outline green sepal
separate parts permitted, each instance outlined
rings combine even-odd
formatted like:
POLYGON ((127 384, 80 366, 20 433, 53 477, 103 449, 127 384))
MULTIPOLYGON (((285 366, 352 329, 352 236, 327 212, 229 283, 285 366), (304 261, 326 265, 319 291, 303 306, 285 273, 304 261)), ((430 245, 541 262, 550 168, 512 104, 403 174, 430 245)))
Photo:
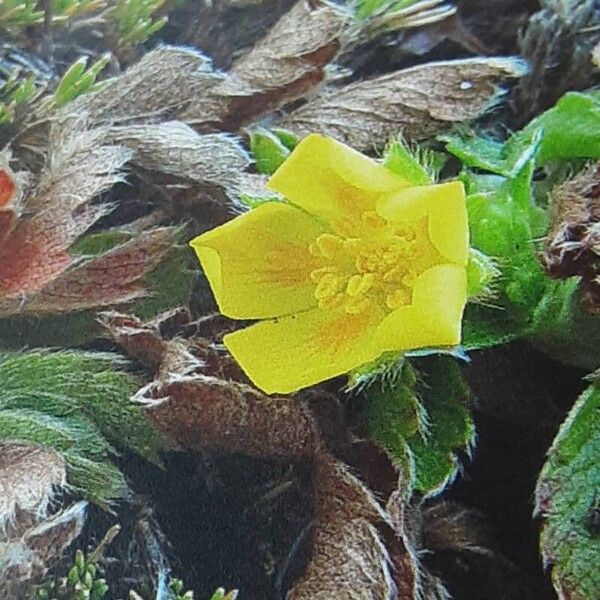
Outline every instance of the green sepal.
POLYGON ((469 408, 470 402, 470 393, 455 359, 445 356, 433 356, 404 363, 400 380, 389 386, 380 381, 379 385, 373 384, 365 392, 365 414, 368 430, 373 439, 386 450, 394 462, 409 473, 413 489, 427 496, 439 493, 456 475, 459 469, 456 451, 468 452, 473 444, 475 430, 469 408))

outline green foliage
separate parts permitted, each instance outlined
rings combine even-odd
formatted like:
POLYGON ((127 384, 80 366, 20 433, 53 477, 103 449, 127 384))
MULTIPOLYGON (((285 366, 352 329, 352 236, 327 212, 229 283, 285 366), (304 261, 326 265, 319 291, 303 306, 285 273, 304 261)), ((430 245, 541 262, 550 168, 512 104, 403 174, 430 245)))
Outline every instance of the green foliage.
POLYGON ((420 360, 417 365, 422 366, 423 381, 417 381, 417 373, 410 363, 404 362, 400 380, 390 387, 382 383, 374 384, 366 391, 366 422, 371 435, 410 476, 413 488, 425 495, 438 494, 458 472, 458 461, 455 454, 458 450, 468 451, 473 441, 475 431, 469 408, 470 394, 456 361, 449 357, 439 356, 420 360))
POLYGON ((53 100, 57 107, 63 106, 74 99, 95 87, 96 79, 100 73, 108 63, 111 58, 106 54, 87 69, 88 57, 82 57, 70 66, 59 81, 57 88, 53 95, 53 100))
POLYGON ((250 150, 256 162, 256 167, 259 173, 270 175, 274 173, 277 169, 285 160, 290 153, 290 149, 285 145, 277 135, 263 128, 253 131, 250 135, 250 150))
POLYGON ((214 594, 210 600, 235 600, 238 596, 238 591, 231 591, 227 594, 223 588, 219 588, 214 594))
POLYGON ((102 600, 106 595, 109 589, 108 585, 104 579, 100 577, 97 565, 79 550, 77 549, 73 565, 69 570, 67 576, 37 590, 36 595, 37 600, 102 600))
POLYGON ((447 150, 459 158, 465 167, 461 176, 467 189, 471 243, 474 248, 493 259, 501 273, 494 283, 494 294, 484 306, 469 306, 464 314, 463 345, 469 349, 502 343, 517 337, 528 337, 558 356, 563 345, 570 340, 571 346, 561 353, 579 361, 579 365, 597 366, 600 356, 598 351, 581 353, 583 346, 599 346, 588 342, 600 330, 591 318, 585 319, 580 306, 576 279, 570 282, 555 282, 546 275, 537 258, 540 242, 546 234, 545 195, 549 189, 532 181, 535 170, 545 165, 553 167, 548 171, 554 185, 570 171, 556 166, 558 161, 600 157, 600 95, 593 93, 568 93, 554 107, 538 117, 521 131, 514 134, 504 143, 471 134, 443 135, 447 150), (580 322, 583 339, 573 340, 572 330, 580 322))
POLYGON ((576 158, 600 158, 600 91, 584 92, 571 92, 562 97, 553 108, 547 111, 532 121, 520 132, 516 134, 508 143, 510 147, 518 147, 536 130, 543 131, 542 141, 538 159, 538 165, 542 165, 551 160, 561 159, 566 160, 576 158))
MULTIPOLYGON (((37 589, 33 600, 101 600, 106 597, 110 589, 105 579, 100 576, 101 570, 97 564, 101 554, 102 548, 98 548, 88 556, 80 550, 76 551, 73 563, 65 577, 60 577, 37 589)), ((185 590, 183 582, 178 579, 172 579, 167 587, 170 600, 193 600, 194 596, 193 592, 185 590)), ((236 600, 238 592, 233 590, 227 594, 223 588, 218 588, 210 600, 236 600)), ((140 598, 139 594, 132 594, 132 598, 140 598)))
POLYGON ((38 9, 38 4, 37 0, 0 0, 0 26, 8 29, 16 27, 21 27, 34 25, 43 22, 44 16, 44 12, 38 9))
MULTIPOLYGON (((18 29, 38 25, 44 22, 45 14, 39 0, 0 0, 0 27, 7 29, 18 29)), ((106 0, 53 0, 52 5, 52 11, 53 21, 60 22, 80 15, 85 13, 101 9, 106 5, 106 0)))
POLYGON ((396 174, 414 185, 431 185, 437 178, 437 165, 435 165, 435 156, 433 153, 417 149, 411 150, 405 142, 399 139, 389 143, 384 152, 384 165, 396 174))
POLYGON ((468 298, 472 301, 482 302, 487 301, 493 301, 494 291, 493 289, 494 283, 500 274, 498 267, 495 261, 483 253, 471 247, 469 255, 469 261, 467 267, 467 292, 468 298))
POLYGON ((355 14, 360 19, 365 19, 376 14, 386 11, 397 11, 411 7, 422 1, 420 0, 357 0, 355 7, 355 14))
POLYGON ((126 447, 151 461, 158 462, 159 439, 139 408, 129 401, 130 396, 140 387, 140 381, 122 370, 123 362, 118 356, 104 353, 32 351, 23 353, 5 353, 0 356, 0 379, 4 383, 0 400, 0 439, 7 439, 33 442, 48 446, 60 452, 68 464, 68 483, 89 499, 105 506, 123 494, 126 488, 122 475, 109 459, 114 452, 112 445, 126 447))
POLYGON ((133 46, 144 43, 147 40, 167 23, 169 17, 165 16, 155 19, 154 14, 165 4, 165 0, 116 0, 116 4, 110 11, 110 18, 115 24, 118 36, 119 43, 122 47, 133 46))
POLYGON ((598 516, 600 512, 600 403, 600 388, 595 384, 588 388, 578 400, 557 435, 538 480, 536 492, 536 509, 544 519, 540 542, 545 563, 551 565, 553 583, 560 595, 575 600, 586 600, 600 597, 600 539, 598 528, 598 516))
POLYGON ((19 69, 14 69, 9 73, 5 82, 0 88, 0 125, 12 122, 18 107, 34 100, 42 91, 43 87, 36 83, 35 76, 31 75, 25 78, 21 78, 19 69))

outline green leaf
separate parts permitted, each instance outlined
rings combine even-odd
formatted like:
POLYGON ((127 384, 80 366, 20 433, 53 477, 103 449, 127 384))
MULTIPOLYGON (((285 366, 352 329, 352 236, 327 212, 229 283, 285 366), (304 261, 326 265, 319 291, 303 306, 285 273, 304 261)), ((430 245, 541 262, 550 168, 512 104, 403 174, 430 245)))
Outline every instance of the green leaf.
POLYGON ((596 314, 591 314, 582 296, 578 277, 565 280, 548 280, 542 298, 531 314, 531 326, 526 335, 529 341, 561 363, 590 371, 600 367, 600 319, 596 314))
POLYGON ((600 388, 594 384, 587 389, 577 401, 560 429, 548 454, 547 460, 539 476, 535 494, 536 512, 542 516, 543 522, 540 539, 540 545, 545 564, 551 567, 553 584, 560 597, 575 600, 587 600, 600 597, 600 537, 598 530, 597 519, 600 508, 600 394, 600 388))
POLYGON ((465 166, 491 172, 507 178, 516 177, 522 170, 526 163, 536 156, 539 150, 542 139, 542 129, 534 129, 528 134, 522 134, 518 144, 511 145, 476 135, 472 132, 462 134, 449 134, 438 137, 439 139, 446 142, 446 150, 460 159, 465 166))
POLYGON ((385 449, 396 463, 406 468, 410 474, 414 489, 426 495, 438 494, 456 475, 459 467, 456 452, 460 450, 467 451, 473 443, 475 430, 469 409, 470 393, 455 360, 449 357, 437 356, 415 361, 421 368, 422 382, 418 382, 413 367, 406 361, 401 381, 392 386, 379 385, 370 387, 366 393, 366 420, 369 431, 374 440, 385 449))
POLYGON ((382 164, 399 176, 413 184, 423 186, 430 185, 435 181, 436 175, 431 166, 431 155, 425 152, 411 151, 407 145, 401 140, 397 140, 389 143, 384 152, 384 160, 382 164))
POLYGON ((3 387, 0 397, 0 438, 39 443, 59 451, 68 463, 68 482, 93 501, 106 505, 123 493, 126 488, 122 475, 111 461, 114 446, 126 448, 154 462, 159 463, 158 450, 162 441, 139 407, 129 401, 141 384, 137 378, 123 371, 123 359, 114 354, 74 351, 33 351, 22 353, 0 353, 0 377, 3 387))
POLYGON ((278 136, 265 129, 259 129, 252 132, 250 136, 250 150, 256 162, 256 167, 259 173, 270 175, 274 173, 290 154, 289 148, 282 142, 278 136))
POLYGON ((594 158, 600 158, 600 91, 591 92, 571 92, 562 97, 555 106, 532 121, 520 132, 514 135, 508 142, 508 147, 520 147, 530 137, 533 131, 539 130, 543 131, 541 146, 538 158, 538 165, 542 165, 553 159, 594 158))
POLYGON ((462 328, 461 345, 465 350, 474 350, 483 349, 506 343, 523 336, 526 330, 524 324, 508 316, 506 308, 481 305, 476 303, 467 305, 463 318, 462 328))

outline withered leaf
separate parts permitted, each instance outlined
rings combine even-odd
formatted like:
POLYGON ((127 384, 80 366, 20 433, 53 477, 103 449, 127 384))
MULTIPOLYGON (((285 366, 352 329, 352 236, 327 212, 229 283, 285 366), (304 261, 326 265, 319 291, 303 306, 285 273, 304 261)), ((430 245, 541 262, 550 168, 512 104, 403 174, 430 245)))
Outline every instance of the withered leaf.
POLYGON ((570 180, 556 187, 550 195, 550 226, 545 248, 541 256, 542 262, 550 276, 561 278, 580 276, 590 310, 595 313, 600 312, 600 264, 598 260, 600 253, 600 163, 583 170, 583 171, 570 180))
POLYGON ((58 122, 71 119, 73 115, 85 115, 93 125, 109 123, 113 124, 157 122, 174 118, 176 114, 183 112, 193 103, 197 103, 208 109, 205 103, 211 88, 223 78, 213 70, 210 59, 198 52, 191 49, 168 46, 163 46, 150 51, 137 63, 133 65, 123 74, 105 82, 99 91, 83 95, 63 108, 57 116, 58 122))
POLYGON ((322 0, 301 0, 245 55, 234 62, 228 76, 208 91, 209 102, 196 102, 180 115, 181 119, 195 126, 211 126, 233 131, 254 118, 271 111, 294 99, 299 98, 324 80, 326 65, 332 61, 340 48, 342 35, 350 22, 350 15, 339 7, 322 0))
POLYGON ((397 597, 391 573, 391 563, 386 549, 375 525, 385 523, 387 518, 373 496, 359 480, 350 473, 348 469, 328 454, 323 452, 317 455, 315 473, 315 519, 313 535, 313 551, 311 560, 304 574, 287 595, 287 600, 329 600, 333 598, 348 600, 391 600, 397 597))
POLYGON ((421 139, 434 135, 456 123, 477 119, 502 96, 501 83, 525 74, 524 64, 516 58, 472 58, 468 59, 431 63, 387 74, 367 81, 357 82, 338 88, 329 88, 282 120, 281 126, 303 136, 313 132, 319 132, 336 138, 360 150, 369 150, 375 147, 382 147, 392 136, 401 134, 408 139, 421 139))
POLYGON ((79 502, 62 511, 43 519, 39 522, 20 527, 18 524, 12 531, 13 535, 0 539, 0 598, 27 598, 32 585, 45 575, 49 568, 62 557, 63 553, 80 534, 84 526, 88 506, 86 502, 79 502))
MULTIPOLYGON (((97 257, 74 265, 45 287, 42 292, 20 302, 19 314, 51 314, 105 307, 111 305, 127 302, 145 296, 148 292, 141 283, 142 277, 156 266, 173 243, 176 229, 171 227, 161 227, 142 232, 132 239, 97 257)), ((4 306, 0 303, 0 312, 4 306)))
MULTIPOLYGON (((299 458, 313 455, 319 443, 317 427, 307 404, 298 398, 268 397, 247 384, 221 377, 230 374, 240 375, 238 368, 227 367, 219 373, 221 358, 209 355, 218 351, 197 346, 196 350, 202 357, 195 359, 180 341, 162 341, 157 332, 134 317, 127 317, 114 312, 103 315, 103 322, 115 340, 123 346, 129 354, 156 367, 159 360, 157 378, 134 395, 134 400, 145 406, 148 416, 156 428, 182 448, 193 450, 213 450, 219 452, 239 452, 262 457, 299 458), (221 376, 205 373, 217 371, 221 376)), ((222 362, 227 363, 227 358, 223 357, 222 362)))
POLYGON ((411 600, 417 569, 413 554, 407 552, 403 543, 395 534, 394 524, 365 485, 326 449, 328 437, 320 427, 321 420, 313 408, 322 398, 303 396, 280 397, 266 396, 248 384, 237 367, 219 346, 198 338, 164 340, 158 331, 165 322, 162 318, 146 324, 134 317, 113 312, 102 314, 102 321, 113 338, 127 353, 155 370, 155 378, 134 396, 134 401, 142 403, 155 426, 181 448, 201 451, 208 450, 225 453, 243 453, 253 456, 308 461, 314 465, 314 518, 312 554, 306 571, 288 593, 288 600, 320 599, 411 600), (398 597, 395 577, 406 578, 405 590, 398 597), (394 550, 393 567, 388 552, 388 542, 394 550))
POLYGON ((0 214, 0 316, 61 313, 127 302, 146 293, 140 283, 141 279, 156 266, 173 242, 175 230, 171 228, 158 228, 131 232, 129 241, 93 258, 74 259, 68 251, 74 242, 112 208, 105 203, 92 203, 97 196, 123 180, 123 167, 133 154, 131 150, 110 140, 106 128, 86 129, 86 122, 75 118, 77 133, 55 127, 52 132, 45 166, 36 185, 31 187, 22 199, 22 210, 11 202, 0 214))
POLYGON ((17 442, 9 442, 1 441, 0 446, 0 538, 1 540, 2 524, 11 519, 15 514, 17 510, 34 513, 45 514, 50 500, 57 489, 66 486, 66 466, 64 460, 58 453, 51 449, 36 445, 17 442))
POLYGON ((133 163, 147 170, 172 175, 201 184, 210 184, 228 189, 235 190, 239 187, 241 177, 250 163, 249 156, 236 139, 224 134, 210 134, 200 135, 187 125, 177 120, 163 123, 112 128, 110 138, 117 144, 130 148, 134 153, 132 159, 133 163))

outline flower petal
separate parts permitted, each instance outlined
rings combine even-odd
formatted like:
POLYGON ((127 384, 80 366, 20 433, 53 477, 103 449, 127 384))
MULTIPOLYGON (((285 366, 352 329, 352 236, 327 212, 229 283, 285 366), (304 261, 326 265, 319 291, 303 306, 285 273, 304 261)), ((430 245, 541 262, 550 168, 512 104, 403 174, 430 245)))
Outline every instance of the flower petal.
POLYGON ((341 218, 352 218, 364 211, 374 210, 377 197, 382 193, 400 189, 410 184, 379 163, 332 139, 316 134, 312 134, 303 139, 270 179, 268 185, 270 189, 286 196, 292 203, 333 224, 341 218))
POLYGON ((374 359, 379 354, 372 342, 374 333, 383 316, 379 310, 366 311, 359 314, 348 314, 341 310, 336 312, 314 309, 309 311, 271 321, 265 321, 225 336, 224 343, 245 372, 255 385, 267 393, 291 393, 303 388, 345 373, 356 367, 374 359))
POLYGON ((310 272, 322 266, 322 260, 310 254, 307 246, 325 231, 317 220, 295 207, 281 202, 270 202, 261 205, 221 226, 197 237, 191 241, 208 279, 221 312, 228 317, 240 319, 253 319, 277 317, 314 307, 317 303, 314 295, 315 283, 310 280, 310 272))
POLYGON ((432 267, 420 275, 413 288, 412 304, 395 310, 384 319, 377 329, 375 341, 381 351, 404 350, 443 346, 453 346, 460 343, 462 314, 466 303, 467 295, 466 269, 454 264, 445 264, 432 267))
POLYGON ((437 185, 412 187, 382 196, 377 205, 377 213, 382 217, 391 222, 416 221, 424 217, 428 217, 428 227, 430 240, 439 252, 446 260, 459 265, 466 265, 468 261, 469 243, 466 203, 464 188, 461 182, 456 181, 437 185))

